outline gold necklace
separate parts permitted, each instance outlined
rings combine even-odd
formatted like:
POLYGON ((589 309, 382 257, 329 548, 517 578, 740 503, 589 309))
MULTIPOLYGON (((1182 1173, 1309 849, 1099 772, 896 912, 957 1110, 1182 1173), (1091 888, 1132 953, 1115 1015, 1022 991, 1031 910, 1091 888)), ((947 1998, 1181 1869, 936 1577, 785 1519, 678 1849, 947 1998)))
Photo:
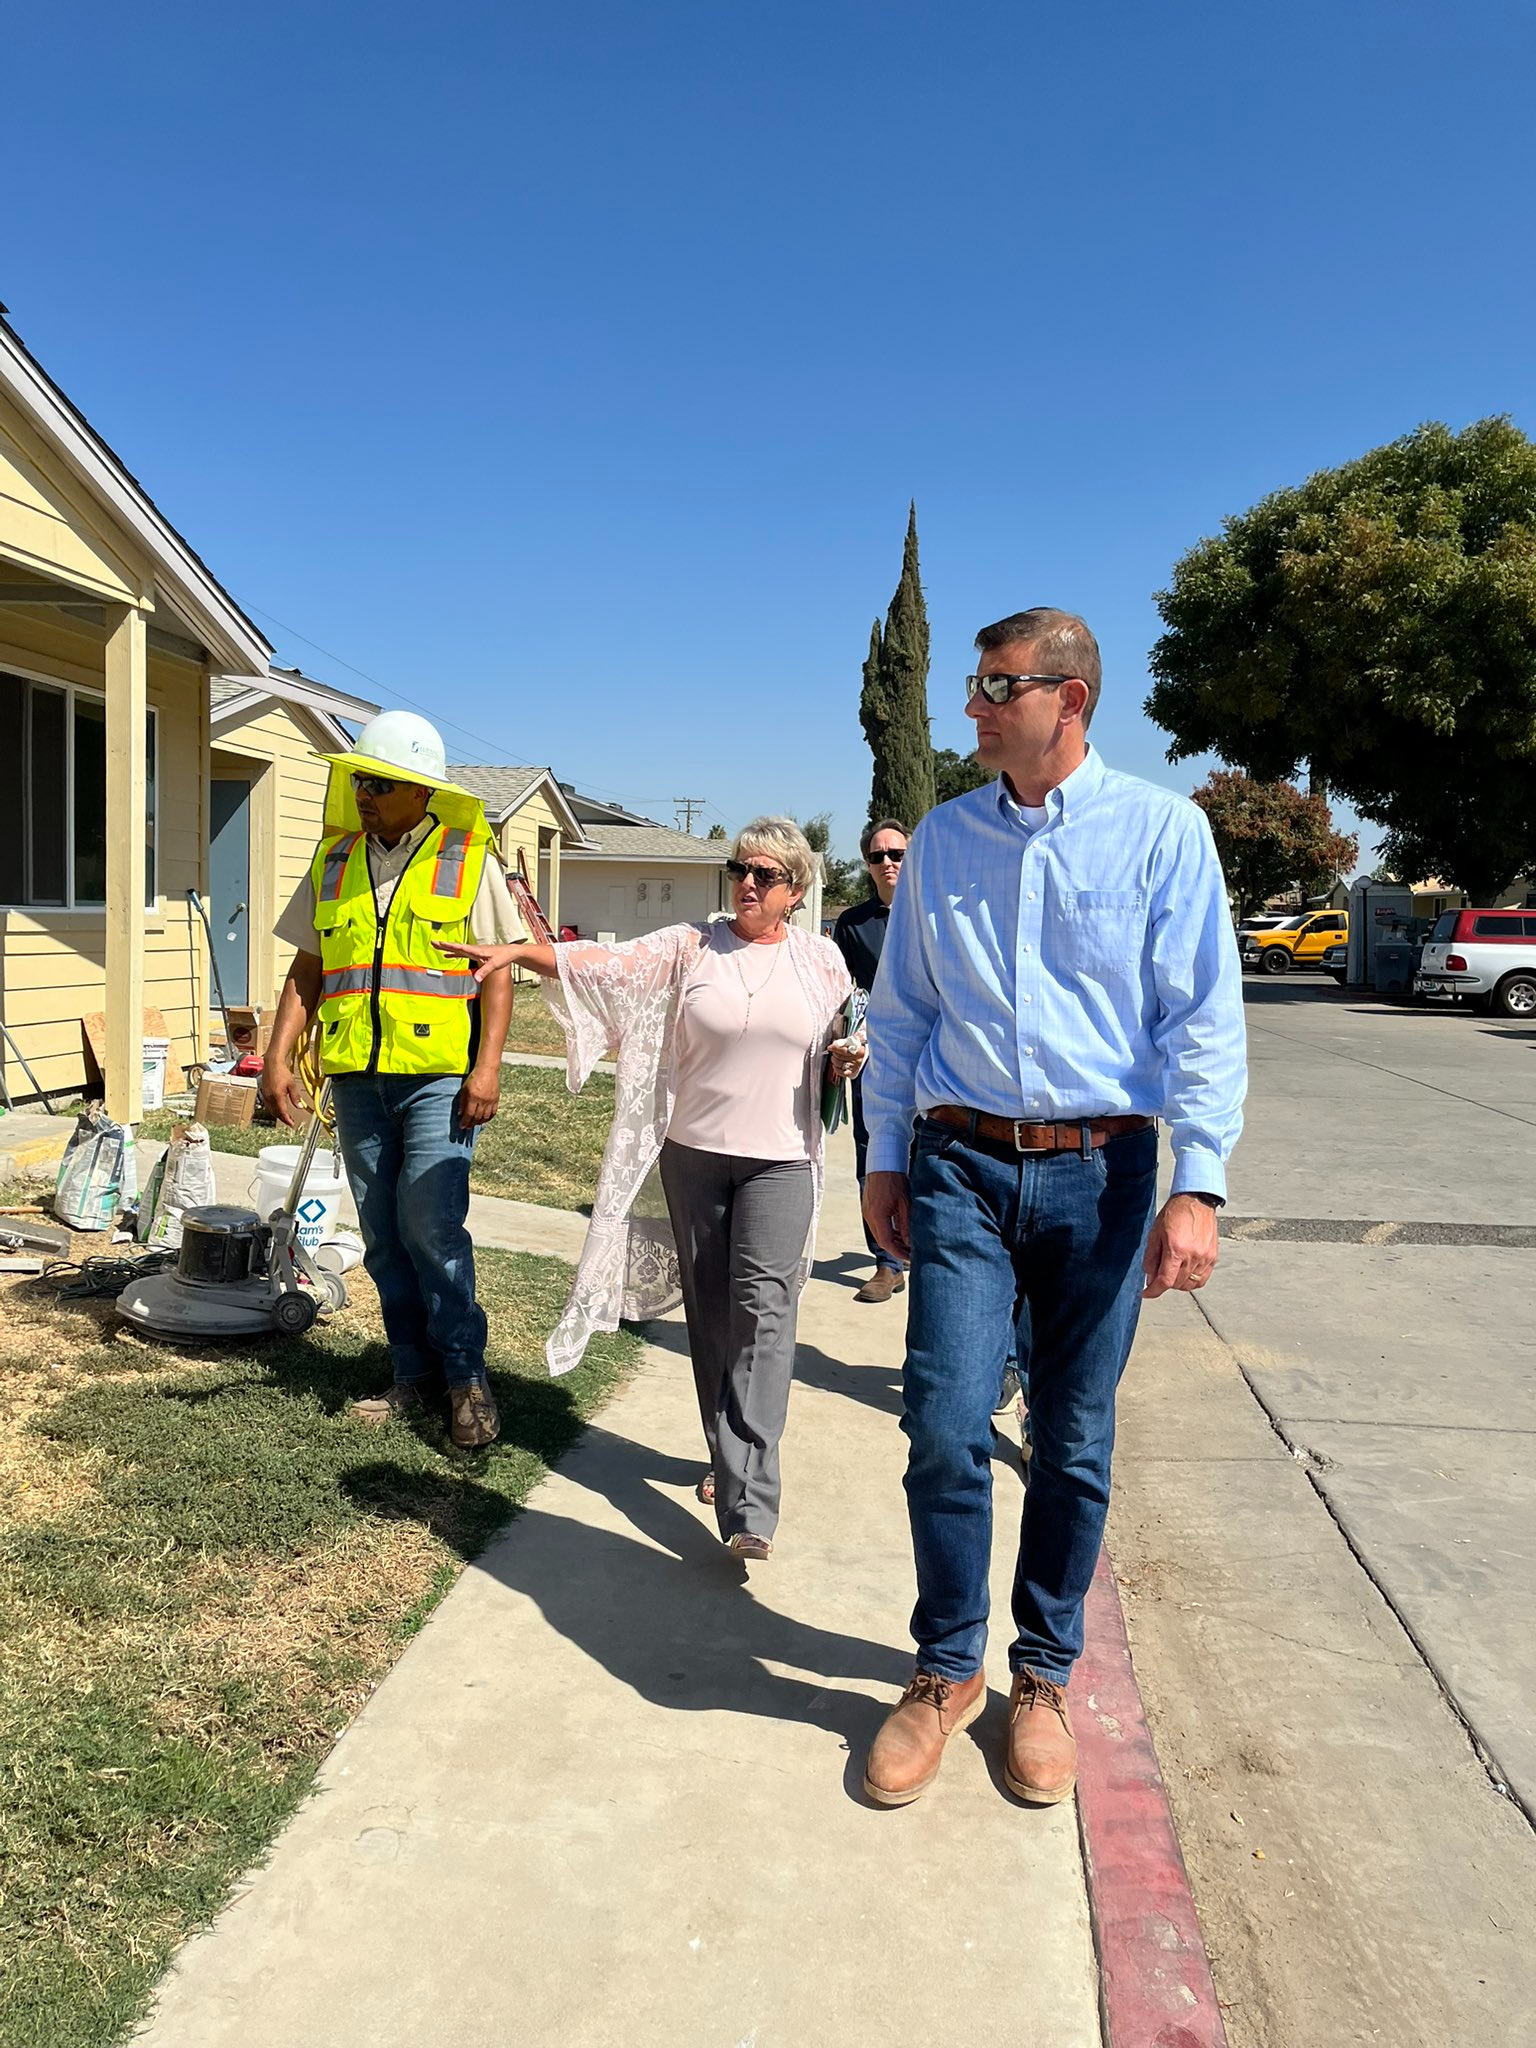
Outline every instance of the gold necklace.
POLYGON ((746 1015, 744 1031, 750 1027, 752 1003, 757 994, 764 992, 776 971, 780 954, 786 942, 781 938, 774 946, 774 959, 767 974, 755 989, 749 983, 742 965, 742 956, 752 943, 747 941, 734 957, 739 977, 746 995, 746 1015))

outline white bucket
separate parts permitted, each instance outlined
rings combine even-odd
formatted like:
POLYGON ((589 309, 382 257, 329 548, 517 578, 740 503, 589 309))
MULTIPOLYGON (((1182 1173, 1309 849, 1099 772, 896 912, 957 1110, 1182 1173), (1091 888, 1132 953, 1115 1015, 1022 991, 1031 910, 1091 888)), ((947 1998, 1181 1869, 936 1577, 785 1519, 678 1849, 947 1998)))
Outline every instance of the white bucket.
MULTIPOLYGON (((345 1179, 337 1169, 335 1157, 329 1150, 317 1151, 307 1174, 296 1214, 297 1238, 311 1254, 322 1239, 335 1233, 345 1179)), ((276 1145, 263 1148, 258 1155, 258 1175, 254 1205, 263 1221, 284 1202, 302 1149, 299 1145, 276 1145)))
POLYGON ((164 1104, 170 1042, 168 1038, 145 1038, 142 1042, 143 1069, 142 1104, 144 1111, 160 1110, 164 1104))
POLYGON ((358 1234, 343 1230, 323 1240, 313 1252, 317 1264, 338 1274, 344 1274, 360 1264, 364 1255, 364 1242, 358 1234))

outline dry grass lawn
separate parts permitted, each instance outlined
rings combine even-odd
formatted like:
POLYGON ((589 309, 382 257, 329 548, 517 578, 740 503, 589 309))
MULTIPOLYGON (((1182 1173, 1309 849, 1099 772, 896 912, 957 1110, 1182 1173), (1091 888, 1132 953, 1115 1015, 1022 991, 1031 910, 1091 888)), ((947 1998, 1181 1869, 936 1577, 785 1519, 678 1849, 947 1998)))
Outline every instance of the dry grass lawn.
POLYGON ((101 2048, 124 2037, 177 1943, 212 1912, 302 1796, 316 1766, 452 1581, 570 1443, 638 1347, 632 1335, 596 1340, 578 1373, 552 1385, 540 1353, 570 1279, 561 1262, 489 1251, 479 1261, 503 1439, 486 1453, 456 1454, 434 1428, 373 1431, 349 1419, 347 1402, 389 1378, 376 1300, 360 1271, 348 1276, 355 1305, 304 1339, 181 1353, 119 1332, 108 1301, 59 1302, 47 1282, 0 1280, 0 1750, 6 1782, 0 1809, 0 2048, 101 2048))

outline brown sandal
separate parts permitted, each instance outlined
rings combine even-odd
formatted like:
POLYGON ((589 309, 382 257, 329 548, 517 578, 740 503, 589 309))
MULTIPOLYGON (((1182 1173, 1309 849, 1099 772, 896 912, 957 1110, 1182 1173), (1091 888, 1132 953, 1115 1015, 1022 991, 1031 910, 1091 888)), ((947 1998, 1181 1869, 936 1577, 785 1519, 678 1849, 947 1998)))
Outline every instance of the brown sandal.
POLYGON ((713 1504, 715 1497, 715 1476, 712 1470, 705 1473, 698 1483, 696 1490, 696 1494, 699 1501, 705 1504, 713 1504))

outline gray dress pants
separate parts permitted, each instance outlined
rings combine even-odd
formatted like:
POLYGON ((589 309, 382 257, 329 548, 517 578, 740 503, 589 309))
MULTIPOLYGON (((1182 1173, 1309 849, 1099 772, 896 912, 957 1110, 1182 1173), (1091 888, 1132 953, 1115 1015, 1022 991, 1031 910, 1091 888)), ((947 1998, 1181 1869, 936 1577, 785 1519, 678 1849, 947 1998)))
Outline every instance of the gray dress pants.
POLYGON ((812 1218, 813 1194, 810 1162, 745 1159, 668 1142, 661 1152, 660 1172, 678 1249, 686 1320, 700 1413, 715 1480, 715 1510, 723 1541, 741 1532, 771 1538, 777 1526, 780 1498, 779 1451, 793 1369, 797 1304, 796 1279, 812 1218))

